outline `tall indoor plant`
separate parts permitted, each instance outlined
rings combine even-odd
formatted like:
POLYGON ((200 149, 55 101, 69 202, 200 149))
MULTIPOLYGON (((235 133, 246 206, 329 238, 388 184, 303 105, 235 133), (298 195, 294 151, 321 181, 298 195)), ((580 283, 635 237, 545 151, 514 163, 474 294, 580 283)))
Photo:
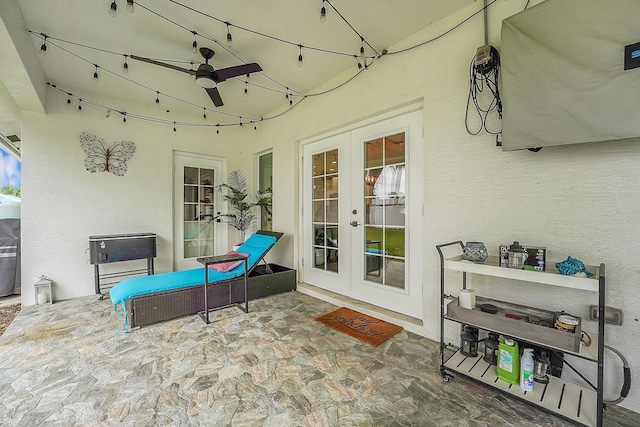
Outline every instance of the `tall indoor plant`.
POLYGON ((256 221, 257 216, 254 212, 258 206, 270 206, 272 194, 270 189, 257 191, 255 195, 254 201, 247 201, 248 194, 246 177, 242 171, 238 170, 234 170, 229 173, 227 183, 223 183, 218 186, 219 191, 227 190, 227 194, 223 194, 223 199, 229 203, 230 209, 229 213, 216 215, 213 219, 222 218, 228 224, 238 231, 238 243, 244 243, 246 230, 256 221))

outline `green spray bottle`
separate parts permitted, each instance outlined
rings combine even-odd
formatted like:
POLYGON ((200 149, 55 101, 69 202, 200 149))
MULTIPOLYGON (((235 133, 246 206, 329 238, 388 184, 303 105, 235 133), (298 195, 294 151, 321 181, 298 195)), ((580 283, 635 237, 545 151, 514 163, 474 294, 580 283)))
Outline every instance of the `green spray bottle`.
POLYGON ((496 370, 499 378, 511 384, 519 384, 520 369, 519 364, 519 351, 517 342, 510 338, 506 338, 500 341, 498 351, 498 357, 496 370))

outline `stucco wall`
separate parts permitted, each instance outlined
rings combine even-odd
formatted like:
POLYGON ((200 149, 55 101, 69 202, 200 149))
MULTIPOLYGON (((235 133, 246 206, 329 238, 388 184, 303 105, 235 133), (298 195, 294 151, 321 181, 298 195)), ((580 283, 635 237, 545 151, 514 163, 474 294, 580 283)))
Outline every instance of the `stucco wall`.
MULTIPOLYGON (((504 153, 495 146, 495 137, 484 133, 472 137, 465 131, 464 116, 469 87, 468 68, 476 48, 483 43, 482 15, 478 15, 468 23, 439 40, 407 53, 383 57, 351 83, 327 95, 309 99, 275 122, 262 125, 255 142, 256 147, 274 146, 274 227, 290 235, 297 234, 299 223, 300 141, 338 128, 345 127, 416 100, 424 100, 425 185, 424 282, 424 336, 439 339, 439 262, 435 245, 455 240, 484 241, 492 254, 497 255, 498 245, 517 241, 547 247, 549 261, 560 261, 570 255, 590 264, 606 263, 607 277, 607 305, 623 309, 625 318, 623 326, 606 326, 606 343, 622 351, 628 359, 634 372, 640 368, 638 323, 640 300, 636 287, 639 272, 640 234, 636 230, 640 208, 640 141, 580 145, 546 148, 537 153, 526 151, 504 153)), ((551 286, 483 280, 470 277, 472 285, 488 296, 554 310, 564 310, 583 317, 586 330, 597 330, 597 324, 588 320, 588 305, 597 303, 597 294, 558 289, 551 286)), ((522 10, 526 1, 497 1, 489 10, 489 42, 499 49, 501 20, 522 10)), ((393 51, 436 36, 460 22, 480 6, 476 5, 433 25, 401 45, 388 50, 393 51)), ((609 354, 607 361, 605 398, 617 397, 622 381, 619 360, 609 354)), ((623 405, 632 409, 640 402, 640 392, 634 387, 623 405)), ((295 262, 298 256, 298 241, 294 241, 291 256, 295 262)), ((595 376, 595 363, 587 366, 595 376)))
MULTIPOLYGON (((468 67, 477 47, 483 44, 482 15, 478 15, 463 26, 439 40, 406 53, 382 57, 352 82, 326 95, 311 98, 278 119, 261 123, 257 130, 229 129, 220 141, 211 130, 182 129, 175 135, 168 126, 131 122, 123 127, 118 119, 106 120, 102 111, 67 111, 63 101, 50 96, 49 115, 26 114, 23 125, 23 275, 24 303, 32 303, 30 285, 43 273, 55 278, 60 299, 93 293, 93 273, 85 252, 88 235, 116 232, 152 231, 158 233, 160 245, 157 265, 159 272, 172 269, 172 149, 229 157, 229 170, 241 166, 247 173, 256 153, 274 147, 274 229, 287 233, 285 239, 274 251, 272 260, 295 267, 298 259, 300 141, 420 100, 424 101, 425 184, 424 283, 424 336, 439 339, 439 268, 435 244, 456 240, 483 240, 494 255, 500 243, 520 242, 547 246, 549 260, 561 260, 571 255, 589 264, 607 264, 607 305, 624 309, 624 326, 607 326, 606 342, 624 352, 634 373, 640 371, 638 323, 640 300, 636 287, 640 241, 636 228, 640 202, 640 141, 545 148, 540 152, 501 152, 491 135, 470 136, 463 125, 468 89, 468 67), (85 129, 110 141, 129 139, 136 142, 137 150, 126 177, 87 173, 82 164, 84 154, 79 146, 78 134, 85 129)), ((476 281, 473 286, 492 296, 554 310, 563 310, 588 318, 587 306, 596 302, 596 295, 522 283, 492 283, 476 281)), ((489 10, 491 44, 499 48, 500 20, 521 10, 527 1, 499 0, 489 10)), ((474 6, 429 27, 399 48, 439 35, 478 9, 474 6)), ((607 397, 613 397, 619 389, 620 374, 616 371, 608 375, 607 397)), ((640 392, 634 387, 623 405, 632 409, 640 404, 640 392)), ((587 320, 584 328, 594 330, 596 325, 587 320)))
MULTIPOLYGON (((132 119, 123 124, 119 115, 105 118, 106 111, 86 105, 80 113, 74 105, 66 105, 66 98, 51 90, 47 115, 25 114, 23 118, 23 153, 22 262, 23 304, 33 304, 32 284, 43 274, 53 279, 55 286, 55 298, 60 300, 94 293, 93 266, 88 263, 88 237, 94 235, 145 232, 157 233, 158 255, 155 261, 155 272, 173 271, 173 150, 210 155, 226 159, 228 170, 245 167, 238 162, 245 147, 245 139, 234 135, 234 129, 227 129, 219 137, 213 128, 181 128, 174 133, 171 125, 159 125, 132 119), (108 173, 89 173, 84 166, 85 154, 80 146, 79 138, 80 132, 89 132, 111 144, 117 141, 129 140, 135 143, 136 151, 132 159, 128 161, 128 172, 121 177, 108 173)), ((105 265, 102 272, 144 267, 143 261, 105 265)), ((117 105, 117 101, 107 101, 105 105, 117 105)))

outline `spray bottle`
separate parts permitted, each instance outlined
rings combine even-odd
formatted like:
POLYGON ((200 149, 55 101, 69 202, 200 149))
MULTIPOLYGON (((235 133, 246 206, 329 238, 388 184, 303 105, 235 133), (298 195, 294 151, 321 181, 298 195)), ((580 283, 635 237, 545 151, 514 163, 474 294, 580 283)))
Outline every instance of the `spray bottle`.
POLYGON ((533 391, 534 375, 534 368, 533 353, 533 349, 529 348, 525 348, 522 355, 520 371, 520 384, 521 388, 525 391, 533 391))

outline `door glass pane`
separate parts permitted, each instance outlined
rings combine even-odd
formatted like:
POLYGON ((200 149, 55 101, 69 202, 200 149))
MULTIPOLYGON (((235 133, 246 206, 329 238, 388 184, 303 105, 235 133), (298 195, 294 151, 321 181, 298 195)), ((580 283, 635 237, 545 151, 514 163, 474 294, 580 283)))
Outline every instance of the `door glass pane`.
POLYGON ((183 192, 184 196, 183 203, 184 220, 183 231, 184 258, 191 258, 214 255, 214 226, 211 220, 215 212, 214 195, 214 181, 215 173, 213 169, 190 167, 184 167, 183 192))
POLYGON ((405 194, 406 178, 405 155, 405 133, 400 133, 364 142, 364 167, 363 176, 365 216, 365 226, 364 259, 365 263, 364 280, 405 290, 405 194))
MULTIPOLYGON (((272 174, 273 152, 259 156, 258 174, 259 180, 258 184, 259 190, 263 191, 267 190, 273 192, 273 172, 272 174)), ((260 228, 263 230, 272 230, 272 205, 270 204, 266 206, 260 206, 260 228)))
POLYGON ((338 241, 339 182, 338 167, 338 149, 313 155, 312 188, 313 199, 312 203, 313 213, 312 217, 314 234, 313 245, 313 268, 334 272, 338 272, 338 260, 339 256, 338 241))

